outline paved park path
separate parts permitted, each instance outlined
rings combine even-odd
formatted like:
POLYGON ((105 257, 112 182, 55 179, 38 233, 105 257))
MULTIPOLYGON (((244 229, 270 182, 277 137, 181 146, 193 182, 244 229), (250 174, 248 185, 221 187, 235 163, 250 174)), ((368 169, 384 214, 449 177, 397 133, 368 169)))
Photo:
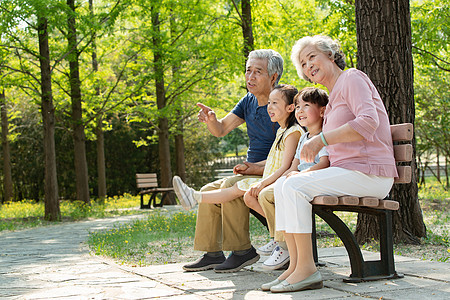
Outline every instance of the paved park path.
MULTIPOLYGON (((406 257, 396 256, 396 270, 405 274, 405 278, 401 279, 353 284, 344 283, 341 279, 349 274, 349 262, 344 248, 319 249, 320 260, 326 262, 327 266, 320 269, 325 280, 323 289, 276 295, 259 290, 260 284, 273 280, 280 272, 263 273, 259 262, 239 272, 227 274, 217 274, 211 271, 187 273, 182 270, 182 264, 157 265, 146 267, 133 267, 120 265, 110 260, 91 256, 85 243, 89 232, 113 227, 118 224, 145 217, 145 214, 113 218, 60 224, 14 232, 0 233, 0 299, 170 299, 182 300, 197 299, 370 299, 450 299, 450 264, 420 260, 406 257)), ((366 257, 379 256, 375 253, 364 252, 366 257)))

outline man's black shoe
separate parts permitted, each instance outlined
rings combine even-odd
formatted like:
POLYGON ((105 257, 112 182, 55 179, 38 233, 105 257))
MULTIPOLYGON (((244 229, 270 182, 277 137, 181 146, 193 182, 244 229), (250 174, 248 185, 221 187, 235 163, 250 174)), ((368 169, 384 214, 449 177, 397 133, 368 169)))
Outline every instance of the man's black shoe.
POLYGON ((260 257, 260 255, 256 253, 256 248, 252 247, 246 254, 242 255, 238 255, 232 252, 227 259, 223 263, 219 265, 214 268, 215 272, 220 273, 227 273, 236 272, 240 270, 244 267, 252 264, 258 261, 260 257))
POLYGON ((183 266, 184 270, 189 272, 198 271, 203 271, 213 269, 217 266, 221 264, 226 260, 224 254, 223 256, 223 252, 221 256, 216 257, 210 256, 206 253, 196 261, 190 264, 183 266))

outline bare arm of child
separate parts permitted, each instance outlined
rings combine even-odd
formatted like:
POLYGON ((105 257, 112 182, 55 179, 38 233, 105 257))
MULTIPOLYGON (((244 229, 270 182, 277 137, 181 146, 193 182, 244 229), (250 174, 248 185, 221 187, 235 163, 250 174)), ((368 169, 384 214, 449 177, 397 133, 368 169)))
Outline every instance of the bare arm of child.
POLYGON ((282 175, 283 176, 292 176, 287 174, 289 174, 293 172, 298 172, 298 165, 300 164, 300 160, 298 158, 294 158, 289 169, 285 171, 282 175))
POLYGON ((316 164, 307 169, 302 171, 302 172, 306 172, 323 169, 328 167, 330 166, 329 157, 327 156, 322 156, 321 158, 320 156, 319 162, 316 164))
POLYGON ((292 163, 301 134, 301 133, 297 131, 290 134, 286 137, 285 142, 285 151, 284 149, 281 165, 276 171, 253 187, 249 191, 252 196, 256 197, 263 188, 273 183, 280 177, 291 167, 292 163))

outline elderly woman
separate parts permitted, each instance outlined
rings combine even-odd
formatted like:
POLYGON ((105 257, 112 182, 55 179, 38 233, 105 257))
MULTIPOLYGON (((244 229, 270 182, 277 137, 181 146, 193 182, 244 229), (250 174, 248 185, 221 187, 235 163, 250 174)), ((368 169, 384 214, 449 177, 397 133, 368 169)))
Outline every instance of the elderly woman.
POLYGON ((262 290, 269 290, 273 292, 284 292, 323 288, 323 281, 321 275, 314 265, 311 237, 312 227, 312 207, 310 203, 315 196, 324 195, 338 196, 347 195, 383 198, 388 194, 397 175, 393 151, 389 120, 383 103, 375 87, 367 75, 356 69, 345 70, 345 61, 339 43, 326 36, 316 36, 299 39, 293 48, 291 58, 301 78, 324 85, 329 90, 329 103, 326 108, 324 116, 323 132, 306 142, 301 153, 301 160, 312 161, 320 149, 325 145, 329 153, 330 167, 325 169, 287 177, 281 177, 274 185, 276 212, 276 230, 283 231, 291 258, 290 267, 275 280, 262 286, 262 290))

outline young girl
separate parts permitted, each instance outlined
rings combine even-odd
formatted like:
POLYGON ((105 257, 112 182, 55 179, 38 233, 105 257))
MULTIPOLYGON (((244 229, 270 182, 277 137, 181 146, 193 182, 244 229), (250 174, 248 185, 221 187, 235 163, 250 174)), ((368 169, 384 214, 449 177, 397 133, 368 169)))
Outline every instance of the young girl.
MULTIPOLYGON (((294 159, 290 168, 277 180, 276 185, 282 184, 287 178, 296 174, 313 171, 326 168, 330 165, 328 153, 324 147, 321 149, 312 162, 303 161, 300 157, 301 151, 305 142, 322 132, 323 117, 328 100, 328 96, 326 92, 320 89, 309 87, 301 90, 294 100, 295 106, 295 114, 298 121, 302 126, 306 127, 308 131, 300 139, 294 159)), ((283 214, 283 198, 277 193, 275 193, 275 210, 276 230, 283 231, 286 223, 293 221, 287 220, 283 214)), ((262 285, 262 289, 266 291, 272 287, 282 282, 292 272, 296 265, 291 263, 286 271, 280 275, 277 279, 269 283, 262 285)), ((296 261, 297 255, 291 248, 287 238, 286 238, 288 253, 292 256, 296 256, 290 258, 291 262, 296 261)))
POLYGON ((254 199, 256 203, 252 203, 252 208, 265 217, 264 212, 256 199, 259 192, 265 187, 273 183, 289 168, 294 157, 296 147, 300 137, 304 132, 302 128, 297 123, 295 116, 295 109, 293 100, 298 91, 295 87, 288 85, 279 85, 274 88, 269 97, 267 109, 272 122, 278 122, 280 126, 273 144, 267 158, 262 178, 250 178, 239 181, 233 187, 218 190, 201 192, 195 190, 187 186, 178 176, 174 176, 173 181, 173 185, 178 198, 185 209, 188 210, 195 206, 195 204, 200 202, 214 204, 224 203, 235 199, 242 196, 248 199, 254 199))

